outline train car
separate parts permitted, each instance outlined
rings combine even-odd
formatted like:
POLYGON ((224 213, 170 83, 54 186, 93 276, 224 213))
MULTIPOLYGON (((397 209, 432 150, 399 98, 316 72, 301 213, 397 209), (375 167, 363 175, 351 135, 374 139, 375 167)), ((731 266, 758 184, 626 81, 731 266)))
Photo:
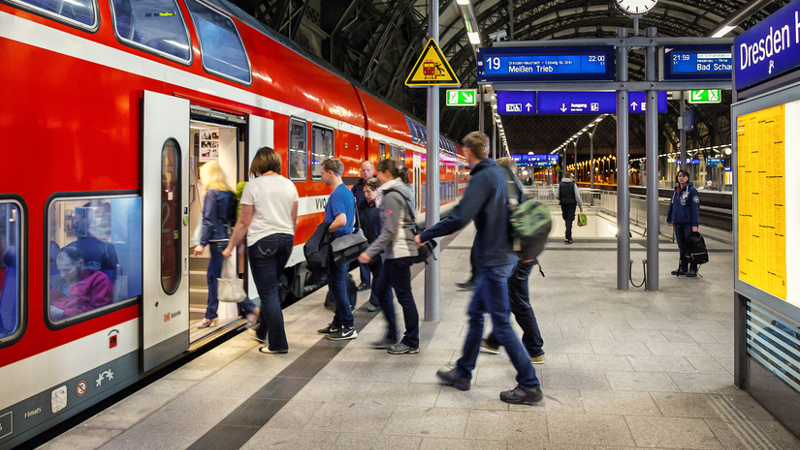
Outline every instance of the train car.
MULTIPOLYGON (((193 328, 205 306, 204 274, 209 258, 190 256, 191 236, 199 221, 204 189, 196 180, 200 165, 217 160, 229 176, 230 185, 246 180, 251 157, 262 146, 274 147, 282 156, 283 174, 296 184, 300 195, 298 227, 293 253, 282 281, 286 295, 302 296, 308 290, 301 247, 321 221, 329 190, 320 179, 321 161, 331 156, 343 160, 348 184, 355 182, 361 160, 395 156, 413 170, 419 215, 424 214, 425 136, 417 121, 372 96, 224 0, 3 0, 0 4, 0 51, 8 67, 0 76, 4 90, 0 129, 6 137, 0 168, 0 420, 0 449, 9 449, 137 381, 243 324, 235 306, 220 306, 221 327, 208 331, 193 328), (75 307, 74 296, 85 300, 75 307)), ((466 184, 463 150, 443 138, 439 170, 444 208, 456 203, 466 184)), ((242 276, 252 297, 256 292, 244 258, 231 258, 224 269, 228 276, 242 276)))

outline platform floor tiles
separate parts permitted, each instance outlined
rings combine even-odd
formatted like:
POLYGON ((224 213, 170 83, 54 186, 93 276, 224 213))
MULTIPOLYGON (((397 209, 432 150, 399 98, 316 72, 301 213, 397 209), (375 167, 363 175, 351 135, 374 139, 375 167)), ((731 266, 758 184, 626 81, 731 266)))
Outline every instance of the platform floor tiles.
MULTIPOLYGON (((677 266, 677 247, 666 239, 661 243, 659 292, 617 291, 615 240, 593 240, 566 246, 557 237, 541 257, 544 279, 535 270, 530 279, 531 297, 545 343, 546 363, 536 367, 546 398, 539 406, 510 406, 498 400, 499 391, 514 387, 515 372, 505 354, 480 356, 470 392, 438 385, 434 372, 458 359, 466 331, 466 308, 471 294, 453 287, 469 272, 469 250, 475 230, 468 226, 441 254, 441 322, 421 324, 422 350, 418 355, 393 356, 368 346, 383 334, 384 318, 361 307, 369 292, 359 293, 358 340, 334 343, 314 333, 330 321, 332 313, 322 307, 325 288, 284 311, 291 352, 284 355, 262 355, 244 332, 75 427, 40 448, 77 450, 218 449, 508 449, 576 449, 669 448, 714 449, 800 449, 800 442, 746 393, 733 386, 733 257, 729 246, 710 239, 711 262, 701 269, 702 279, 678 279, 667 274, 677 266)), ((631 244, 635 279, 641 279, 644 246, 635 238, 631 244)), ((424 275, 413 279, 415 298, 423 315, 424 275)))

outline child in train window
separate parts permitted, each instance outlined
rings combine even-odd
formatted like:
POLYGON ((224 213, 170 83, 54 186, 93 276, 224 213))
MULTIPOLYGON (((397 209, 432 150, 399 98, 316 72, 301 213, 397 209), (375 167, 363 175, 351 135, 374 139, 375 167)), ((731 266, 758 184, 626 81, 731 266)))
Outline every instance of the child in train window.
POLYGON ((50 314, 51 320, 57 321, 88 312, 111 303, 113 299, 114 286, 105 273, 86 268, 82 252, 75 246, 68 246, 61 249, 56 259, 57 268, 60 276, 54 279, 50 292, 50 314))

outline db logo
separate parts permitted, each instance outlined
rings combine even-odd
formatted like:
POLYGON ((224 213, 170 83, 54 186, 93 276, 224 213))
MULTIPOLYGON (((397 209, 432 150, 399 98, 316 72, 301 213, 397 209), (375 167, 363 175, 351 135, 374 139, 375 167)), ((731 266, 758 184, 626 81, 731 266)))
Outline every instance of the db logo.
POLYGON ((170 321, 171 317, 170 313, 166 313, 168 314, 164 314, 164 318, 163 319, 165 323, 170 321))
POLYGON ((80 381, 77 386, 76 392, 77 391, 77 396, 82 396, 86 393, 87 387, 87 385, 85 381, 80 381))

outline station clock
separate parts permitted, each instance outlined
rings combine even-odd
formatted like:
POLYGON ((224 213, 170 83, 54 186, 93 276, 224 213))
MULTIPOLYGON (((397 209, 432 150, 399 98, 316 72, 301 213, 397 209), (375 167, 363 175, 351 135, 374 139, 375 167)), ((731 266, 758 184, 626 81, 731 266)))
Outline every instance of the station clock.
POLYGON ((654 7, 658 0, 615 0, 620 9, 628 14, 633 15, 642 15, 648 12, 654 7))

